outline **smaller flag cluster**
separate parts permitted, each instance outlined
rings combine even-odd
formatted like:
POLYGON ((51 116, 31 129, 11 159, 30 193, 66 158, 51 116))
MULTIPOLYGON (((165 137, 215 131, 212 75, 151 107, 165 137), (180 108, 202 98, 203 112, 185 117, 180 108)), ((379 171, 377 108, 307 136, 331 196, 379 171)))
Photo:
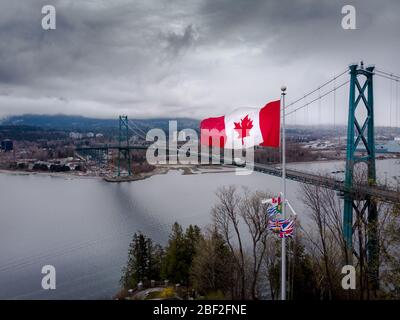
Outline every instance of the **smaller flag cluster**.
POLYGON ((294 232, 294 219, 289 219, 277 218, 282 212, 282 208, 281 197, 276 198, 272 198, 265 201, 264 203, 268 203, 272 205, 267 209, 267 213, 269 217, 268 224, 268 229, 275 233, 278 233, 280 238, 292 237, 294 232))
POLYGON ((279 197, 275 198, 272 198, 267 200, 267 203, 271 203, 272 204, 267 210, 269 217, 273 217, 277 215, 277 214, 281 214, 282 212, 281 198, 279 197))
POLYGON ((282 224, 281 230, 279 234, 280 239, 281 238, 286 237, 284 238, 291 237, 292 237, 294 232, 294 220, 287 220, 286 222, 282 224))

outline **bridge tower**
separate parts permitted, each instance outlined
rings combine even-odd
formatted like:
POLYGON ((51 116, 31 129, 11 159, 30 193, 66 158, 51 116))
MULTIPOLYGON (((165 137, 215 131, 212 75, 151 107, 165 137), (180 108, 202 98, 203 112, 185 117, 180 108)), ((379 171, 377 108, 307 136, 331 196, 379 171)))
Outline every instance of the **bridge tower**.
POLYGON ((121 160, 124 159, 126 160, 127 170, 128 172, 128 176, 131 176, 131 161, 129 143, 129 130, 128 117, 125 115, 120 115, 119 118, 119 128, 118 151, 118 164, 117 175, 121 177, 121 160))
POLYGON ((376 225, 377 221, 377 211, 376 202, 370 196, 366 196, 356 199, 353 187, 354 183, 355 173, 354 169, 356 164, 362 162, 366 163, 368 167, 368 184, 372 186, 376 184, 375 150, 374 131, 374 109, 373 84, 374 66, 369 66, 365 68, 362 61, 361 64, 353 64, 349 66, 350 74, 349 109, 348 117, 347 140, 346 166, 345 175, 345 187, 347 191, 344 195, 344 208, 343 225, 344 235, 348 249, 347 263, 351 263, 353 252, 353 213, 368 220, 367 237, 367 259, 369 276, 373 287, 377 288, 378 284, 378 271, 379 256, 376 225), (366 150, 363 156, 356 155, 356 150, 359 146, 366 150), (361 206, 356 205, 356 200, 361 201, 361 206))

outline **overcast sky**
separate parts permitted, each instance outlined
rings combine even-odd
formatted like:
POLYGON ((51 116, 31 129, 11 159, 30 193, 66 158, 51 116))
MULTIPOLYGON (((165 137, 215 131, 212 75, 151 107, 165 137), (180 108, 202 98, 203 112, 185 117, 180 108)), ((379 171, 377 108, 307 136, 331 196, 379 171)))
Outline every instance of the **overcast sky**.
MULTIPOLYGON (((223 114, 242 106, 262 106, 266 101, 279 99, 281 83, 288 86, 288 102, 295 99, 346 68, 350 62, 364 60, 366 64, 372 63, 381 69, 400 74, 399 50, 400 46, 400 0, 372 0, 347 1, 321 0, 168 0, 90 0, 28 1, 0 0, 0 117, 22 113, 71 114, 99 117, 116 117, 123 112, 134 118, 163 117, 203 117, 223 114), (41 7, 46 4, 53 4, 57 11, 57 30, 46 31, 41 28, 41 7), (344 30, 341 26, 341 7, 346 4, 354 4, 357 15, 357 30, 344 30)), ((377 113, 378 123, 388 121, 388 82, 377 86, 376 101, 384 105, 377 113)), ((317 116, 307 121, 320 121, 317 116)), ((342 106, 342 112, 344 117, 346 106, 342 106)))

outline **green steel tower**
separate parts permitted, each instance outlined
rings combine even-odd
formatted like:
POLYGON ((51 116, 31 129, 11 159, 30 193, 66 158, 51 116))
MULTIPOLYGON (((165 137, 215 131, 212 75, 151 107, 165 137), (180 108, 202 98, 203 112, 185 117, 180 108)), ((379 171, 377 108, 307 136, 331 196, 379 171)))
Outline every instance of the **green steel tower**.
POLYGON ((376 202, 369 196, 362 196, 355 199, 354 184, 354 168, 357 163, 363 162, 367 164, 368 168, 368 185, 376 185, 375 149, 374 132, 374 108, 373 85, 374 66, 369 66, 364 69, 363 61, 361 64, 353 64, 349 66, 350 74, 349 111, 348 115, 347 148, 346 160, 345 183, 346 191, 344 197, 344 208, 343 225, 344 235, 348 249, 347 263, 351 263, 353 252, 353 212, 362 217, 367 217, 368 221, 367 242, 367 256, 369 275, 372 283, 375 288, 378 284, 378 268, 379 256, 376 225, 377 221, 377 213, 376 202), (365 153, 361 156, 356 154, 356 148, 365 149, 365 153), (355 200, 361 200, 362 206, 357 206, 355 200))
POLYGON ((121 162, 122 158, 126 160, 126 161, 128 176, 131 176, 131 163, 129 143, 129 130, 128 117, 125 115, 120 115, 119 118, 119 128, 118 151, 118 170, 117 175, 121 177, 121 162))

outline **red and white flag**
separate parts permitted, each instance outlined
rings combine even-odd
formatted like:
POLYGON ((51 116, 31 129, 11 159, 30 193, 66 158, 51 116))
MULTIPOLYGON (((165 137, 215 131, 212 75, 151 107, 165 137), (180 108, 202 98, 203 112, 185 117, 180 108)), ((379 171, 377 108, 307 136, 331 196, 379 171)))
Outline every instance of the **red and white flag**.
POLYGON ((201 144, 216 146, 223 148, 233 149, 254 147, 256 145, 279 148, 280 136, 280 100, 267 103, 263 108, 240 108, 227 115, 213 118, 209 118, 202 120, 200 125, 201 133, 201 144))
POLYGON ((266 204, 270 204, 277 205, 281 204, 281 198, 279 195, 278 197, 274 197, 269 199, 262 200, 262 203, 266 204))

